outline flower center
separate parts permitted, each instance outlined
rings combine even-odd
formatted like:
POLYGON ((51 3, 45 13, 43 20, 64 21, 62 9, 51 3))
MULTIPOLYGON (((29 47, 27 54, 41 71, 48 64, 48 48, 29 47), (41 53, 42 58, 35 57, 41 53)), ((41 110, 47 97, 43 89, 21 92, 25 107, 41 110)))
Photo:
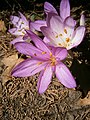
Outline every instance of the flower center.
POLYGON ((68 30, 66 28, 63 30, 64 34, 61 33, 56 35, 55 38, 57 39, 56 42, 56 43, 58 46, 68 48, 71 44, 71 38, 70 37, 71 33, 69 36, 68 30), (60 39, 59 40, 59 38, 60 38, 60 39))
POLYGON ((57 61, 56 60, 55 56, 52 55, 52 53, 50 53, 50 64, 51 66, 55 66, 57 61))

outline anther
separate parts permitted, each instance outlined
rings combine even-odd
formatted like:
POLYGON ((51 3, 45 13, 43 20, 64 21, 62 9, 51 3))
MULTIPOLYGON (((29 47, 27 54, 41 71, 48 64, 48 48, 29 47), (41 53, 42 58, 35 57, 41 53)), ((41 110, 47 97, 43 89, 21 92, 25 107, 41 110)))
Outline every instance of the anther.
POLYGON ((46 54, 45 50, 44 52, 43 50, 42 54, 46 54))
POLYGON ((65 29, 64 30, 64 31, 67 35, 67 30, 65 29))

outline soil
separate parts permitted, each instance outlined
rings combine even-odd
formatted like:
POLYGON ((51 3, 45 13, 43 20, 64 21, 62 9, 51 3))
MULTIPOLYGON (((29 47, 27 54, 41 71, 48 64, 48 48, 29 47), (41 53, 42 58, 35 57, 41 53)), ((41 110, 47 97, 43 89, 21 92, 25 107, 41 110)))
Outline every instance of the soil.
MULTIPOLYGON (((48 87, 48 88, 45 93, 41 94, 38 93, 37 88, 37 84, 38 74, 35 75, 31 77, 21 78, 16 78, 11 76, 10 73, 14 65, 18 63, 17 61, 18 59, 21 61, 26 58, 22 54, 18 53, 14 47, 9 43, 15 38, 9 32, 8 34, 8 29, 12 26, 10 22, 9 18, 11 14, 17 14, 15 10, 19 10, 19 6, 17 9, 15 7, 12 11, 9 9, 1 10, 0 13, 0 20, 4 21, 5 22, 5 26, 3 27, 6 29, 0 31, 0 120, 90 120, 90 67, 90 13, 89 9, 90 5, 90 1, 87 5, 83 6, 81 2, 77 8, 77 4, 75 1, 75 5, 72 5, 71 14, 79 23, 79 19, 81 11, 85 11, 86 21, 85 25, 86 27, 86 34, 84 39, 82 43, 76 48, 72 49, 74 56, 73 62, 70 68, 77 82, 77 88, 75 89, 69 89, 63 86, 58 80, 55 76, 53 76, 52 81, 48 87)), ((31 8, 31 9, 24 11, 26 8, 22 9, 20 6, 20 10, 29 18, 29 17, 33 20, 38 19, 42 19, 44 18, 43 3, 37 3, 36 0, 34 6, 34 11, 32 7, 31 8)), ((53 2, 53 4, 57 6, 57 10, 59 8, 58 4, 53 2)))

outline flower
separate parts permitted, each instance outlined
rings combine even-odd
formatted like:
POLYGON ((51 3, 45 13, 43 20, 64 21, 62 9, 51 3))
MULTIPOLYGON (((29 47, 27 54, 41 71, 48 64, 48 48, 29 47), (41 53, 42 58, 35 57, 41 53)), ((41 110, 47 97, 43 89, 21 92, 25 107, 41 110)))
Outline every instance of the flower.
POLYGON ((12 35, 19 36, 16 38, 12 41, 11 40, 11 44, 15 44, 17 42, 21 42, 28 39, 28 34, 27 36, 26 30, 30 30, 34 32, 36 31, 34 30, 36 30, 40 31, 40 27, 43 26, 47 25, 46 24, 46 21, 42 20, 38 20, 34 22, 30 21, 32 20, 27 20, 25 16, 20 12, 19 13, 20 17, 15 16, 11 16, 10 19, 12 23, 15 27, 11 29, 9 29, 9 31, 12 35))
POLYGON ((27 59, 15 67, 12 71, 12 76, 19 77, 24 77, 31 76, 39 72, 40 72, 39 78, 38 81, 37 86, 39 93, 43 93, 47 88, 51 81, 51 79, 54 72, 56 76, 63 85, 69 88, 74 88, 76 87, 76 83, 72 75, 69 70, 62 62, 66 57, 67 55, 67 50, 65 48, 55 47, 57 48, 53 47, 47 46, 39 37, 32 32, 31 31, 27 31, 27 32, 34 43, 35 45, 34 47, 33 44, 25 42, 19 42, 15 44, 16 49, 21 53, 22 53, 31 57, 27 59))
POLYGON ((81 16, 82 18, 80 20, 80 26, 76 28, 76 21, 72 19, 74 18, 69 17, 68 16, 62 24, 62 22, 59 16, 57 15, 52 15, 51 13, 47 13, 49 14, 47 15, 51 17, 48 17, 47 22, 48 23, 46 28, 46 26, 41 27, 41 30, 45 37, 44 40, 44 42, 46 42, 50 45, 52 45, 56 47, 64 47, 68 50, 69 50, 74 47, 76 47, 82 42, 85 32, 85 26, 81 24, 84 24, 84 20, 82 16, 81 16))
MULTIPOLYGON (((60 11, 60 17, 61 21, 64 21, 69 15, 70 17, 70 7, 69 0, 61 0, 59 11, 60 11)), ((47 15, 49 14, 47 13, 53 13, 57 15, 58 15, 57 11, 56 10, 49 2, 45 2, 44 6, 44 10, 47 15)))
POLYGON ((85 19, 83 13, 81 16, 80 21, 80 25, 77 29, 76 26, 76 21, 71 17, 70 16, 70 7, 69 0, 61 0, 60 7, 59 12, 60 10, 60 17, 58 14, 56 10, 49 2, 45 2, 44 6, 44 10, 47 15, 46 21, 47 25, 47 27, 45 26, 41 27, 41 30, 45 37, 44 37, 43 41, 49 44, 50 45, 52 45, 56 47, 64 47, 68 50, 69 50, 74 47, 76 47, 82 42, 85 32, 85 19))

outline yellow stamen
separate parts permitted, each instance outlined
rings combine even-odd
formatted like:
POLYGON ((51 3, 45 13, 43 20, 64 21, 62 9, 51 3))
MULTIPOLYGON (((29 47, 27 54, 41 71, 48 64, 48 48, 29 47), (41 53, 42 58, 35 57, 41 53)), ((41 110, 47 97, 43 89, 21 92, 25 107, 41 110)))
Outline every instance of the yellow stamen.
POLYGON ((59 36, 64 36, 61 34, 59 34, 59 36))
POLYGON ((59 43, 57 44, 61 46, 61 43, 59 43))
POLYGON ((53 55, 50 59, 50 62, 51 66, 55 66, 56 63, 56 59, 53 55))
POLYGON ((70 42, 70 38, 66 38, 66 41, 67 43, 70 42))
POLYGON ((64 31, 67 35, 67 30, 65 29, 64 30, 64 31))
POLYGON ((24 24, 24 22, 21 22, 21 24, 24 24))
POLYGON ((52 57, 52 53, 50 53, 50 57, 52 57))
POLYGON ((46 54, 48 52, 43 51, 42 54, 46 54))
POLYGON ((36 63, 39 65, 43 63, 41 62, 36 63))
POLYGON ((21 32, 21 30, 18 30, 18 32, 21 32))
POLYGON ((58 35, 56 35, 55 38, 58 38, 58 35))
POLYGON ((25 34, 25 32, 21 32, 24 34, 25 34))

